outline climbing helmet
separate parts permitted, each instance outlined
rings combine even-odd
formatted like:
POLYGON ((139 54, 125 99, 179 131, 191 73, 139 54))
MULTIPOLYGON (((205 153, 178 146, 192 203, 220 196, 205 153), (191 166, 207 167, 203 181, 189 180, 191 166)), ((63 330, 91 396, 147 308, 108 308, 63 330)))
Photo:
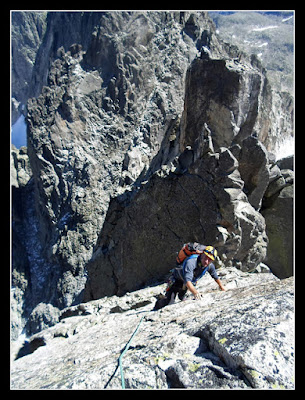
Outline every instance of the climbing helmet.
POLYGON ((205 254, 211 259, 212 259, 213 262, 217 256, 217 251, 214 247, 210 246, 206 246, 206 247, 203 252, 205 254))

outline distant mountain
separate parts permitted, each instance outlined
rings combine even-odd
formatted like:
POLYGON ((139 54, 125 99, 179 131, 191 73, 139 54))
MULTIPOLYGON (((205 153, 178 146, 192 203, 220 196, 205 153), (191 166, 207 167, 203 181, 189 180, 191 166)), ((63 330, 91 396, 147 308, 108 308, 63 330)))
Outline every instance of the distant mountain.
POLYGON ((294 59, 294 11, 250 12, 239 11, 237 12, 210 12, 209 14, 216 25, 218 35, 224 40, 237 46, 248 53, 256 54, 268 72, 268 77, 272 84, 278 89, 292 93, 293 89, 294 59))

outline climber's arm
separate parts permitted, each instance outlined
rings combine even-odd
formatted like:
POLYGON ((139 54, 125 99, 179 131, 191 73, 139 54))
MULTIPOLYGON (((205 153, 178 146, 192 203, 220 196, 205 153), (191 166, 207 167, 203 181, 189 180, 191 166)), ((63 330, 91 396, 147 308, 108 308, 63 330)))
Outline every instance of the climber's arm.
POLYGON ((187 281, 186 284, 187 287, 190 292, 194 295, 195 299, 200 299, 201 295, 200 294, 196 289, 192 283, 191 281, 187 281))
POLYGON ((218 285, 220 289, 220 290, 225 291, 226 291, 226 290, 222 283, 220 279, 218 278, 219 279, 215 279, 215 280, 218 285))

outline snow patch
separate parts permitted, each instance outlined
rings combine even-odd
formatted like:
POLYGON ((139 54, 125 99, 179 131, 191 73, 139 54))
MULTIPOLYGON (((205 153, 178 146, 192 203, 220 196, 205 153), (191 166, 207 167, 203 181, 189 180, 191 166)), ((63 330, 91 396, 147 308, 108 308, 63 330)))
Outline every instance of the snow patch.
POLYGON ((281 159, 289 156, 294 155, 294 146, 295 148, 294 138, 293 136, 289 136, 283 141, 278 143, 276 147, 275 148, 274 153, 276 157, 276 160, 280 160, 281 159))
POLYGON ((272 29, 278 28, 277 24, 276 26, 274 25, 269 25, 271 26, 261 27, 253 28, 252 31, 259 32, 267 30, 272 29))
POLYGON ((268 46, 268 42, 263 42, 265 43, 259 44, 255 47, 261 48, 262 47, 268 46))

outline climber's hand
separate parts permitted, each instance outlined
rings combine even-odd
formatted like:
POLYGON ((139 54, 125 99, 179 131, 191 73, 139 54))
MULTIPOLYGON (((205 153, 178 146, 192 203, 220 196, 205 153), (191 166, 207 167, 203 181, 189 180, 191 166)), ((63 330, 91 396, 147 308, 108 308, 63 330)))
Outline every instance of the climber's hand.
POLYGON ((226 291, 226 289, 223 285, 220 279, 219 278, 215 280, 218 285, 220 290, 222 291, 226 291))
POLYGON ((194 299, 196 300, 200 300, 202 297, 202 295, 197 291, 198 292, 194 294, 194 299))
POLYGON ((195 301, 196 300, 200 300, 201 296, 201 295, 196 289, 192 283, 191 281, 187 281, 186 284, 187 287, 194 296, 195 301))

